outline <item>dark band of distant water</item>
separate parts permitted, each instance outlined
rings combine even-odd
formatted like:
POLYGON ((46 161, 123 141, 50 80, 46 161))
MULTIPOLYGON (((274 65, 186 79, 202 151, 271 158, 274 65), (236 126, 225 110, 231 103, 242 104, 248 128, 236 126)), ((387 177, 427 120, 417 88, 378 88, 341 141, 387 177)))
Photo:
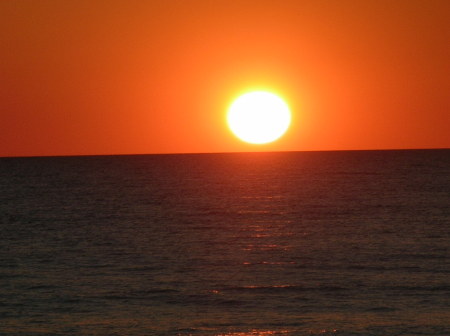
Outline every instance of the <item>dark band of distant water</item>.
POLYGON ((26 158, 0 158, 0 334, 17 336, 48 335, 197 335, 206 336, 331 335, 360 336, 413 335, 450 336, 450 150, 412 150, 408 151, 366 151, 117 156, 26 158))

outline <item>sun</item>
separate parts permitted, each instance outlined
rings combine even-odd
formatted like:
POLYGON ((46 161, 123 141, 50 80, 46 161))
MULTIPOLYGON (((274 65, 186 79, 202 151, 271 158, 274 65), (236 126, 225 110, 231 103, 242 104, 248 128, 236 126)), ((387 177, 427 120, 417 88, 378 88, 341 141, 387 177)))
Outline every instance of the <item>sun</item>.
POLYGON ((237 137, 243 141, 254 144, 263 144, 272 142, 281 137, 287 130, 291 121, 291 115, 289 107, 282 98, 273 93, 265 91, 253 91, 239 96, 231 105, 228 110, 227 119, 228 125, 231 130, 237 137))

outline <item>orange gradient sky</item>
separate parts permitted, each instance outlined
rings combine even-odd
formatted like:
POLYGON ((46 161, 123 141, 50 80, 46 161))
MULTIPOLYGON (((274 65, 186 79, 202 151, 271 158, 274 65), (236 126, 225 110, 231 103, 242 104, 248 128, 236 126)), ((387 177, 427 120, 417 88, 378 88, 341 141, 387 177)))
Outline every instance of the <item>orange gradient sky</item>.
POLYGON ((263 0, 116 1, 2 0, 0 6, 0 156, 117 154, 252 151, 344 150, 351 149, 450 148, 450 1, 422 0, 339 1, 263 0), (243 143, 231 134, 226 124, 226 109, 237 95, 252 88, 271 90, 283 96, 291 106, 294 121, 287 133, 273 144, 255 145, 243 143))

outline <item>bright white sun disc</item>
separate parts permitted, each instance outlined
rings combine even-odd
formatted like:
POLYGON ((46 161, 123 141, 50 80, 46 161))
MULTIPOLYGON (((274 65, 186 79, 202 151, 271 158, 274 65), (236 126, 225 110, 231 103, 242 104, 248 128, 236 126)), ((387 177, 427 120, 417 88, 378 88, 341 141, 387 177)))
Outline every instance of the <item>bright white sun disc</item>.
POLYGON ((289 127, 291 119, 291 114, 288 105, 278 96, 272 93, 264 91, 254 91, 242 95, 235 100, 229 108, 227 118, 228 124, 231 130, 237 137, 246 142, 256 144, 262 144, 271 142, 277 139, 283 135, 289 127))

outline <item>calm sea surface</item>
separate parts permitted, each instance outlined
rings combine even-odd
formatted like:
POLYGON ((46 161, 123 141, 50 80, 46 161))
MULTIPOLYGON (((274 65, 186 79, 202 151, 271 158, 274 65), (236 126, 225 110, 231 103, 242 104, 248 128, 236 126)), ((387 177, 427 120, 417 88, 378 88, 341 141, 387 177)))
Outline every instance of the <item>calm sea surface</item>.
POLYGON ((0 335, 157 335, 246 336, 359 335, 364 336, 431 335, 450 336, 450 150, 413 150, 409 151, 364 151, 72 157, 26 158, 0 158, 0 335))

